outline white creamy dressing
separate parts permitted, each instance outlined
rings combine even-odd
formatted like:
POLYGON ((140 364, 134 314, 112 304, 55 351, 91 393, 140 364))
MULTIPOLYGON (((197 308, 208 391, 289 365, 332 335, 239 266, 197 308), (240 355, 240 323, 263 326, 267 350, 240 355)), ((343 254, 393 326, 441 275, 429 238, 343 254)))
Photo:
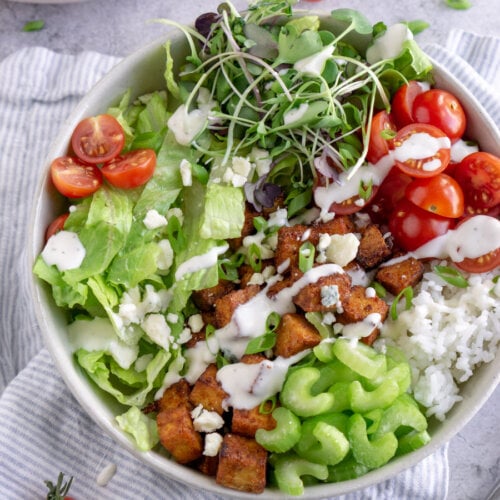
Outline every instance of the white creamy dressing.
MULTIPOLYGON (((340 203, 358 195, 360 184, 367 185, 379 186, 383 181, 393 166, 395 161, 404 162, 410 159, 421 159, 430 158, 436 155, 440 149, 448 149, 452 146, 449 138, 445 137, 436 138, 426 133, 414 133, 399 146, 390 151, 375 164, 368 163, 357 170, 353 175, 348 171, 342 172, 336 181, 332 182, 327 186, 317 187, 314 191, 314 199, 316 204, 321 210, 321 214, 326 214, 333 203, 340 203)), ((423 169, 427 171, 432 171, 440 168, 441 164, 440 160, 436 158, 424 163, 423 169)))
POLYGON ((294 64, 294 68, 297 72, 308 75, 312 76, 319 77, 323 71, 327 60, 332 57, 334 49, 333 45, 329 45, 320 51, 298 61, 294 64))
POLYGON ((61 230, 49 238, 40 256, 48 266, 55 265, 61 272, 67 270, 79 268, 85 257, 86 251, 77 234, 71 231, 61 230))
POLYGON ((413 39, 413 35, 405 23, 397 23, 387 28, 387 30, 380 37, 376 38, 371 46, 367 49, 366 56, 367 61, 370 65, 382 60, 394 58, 402 51, 404 42, 413 39))
POLYGON ((103 487, 106 486, 113 477, 117 471, 117 467, 115 463, 111 463, 107 465, 102 469, 102 471, 97 475, 96 479, 96 482, 98 485, 103 487))
POLYGON ((420 259, 432 257, 435 258, 449 258, 455 262, 460 262, 467 258, 476 258, 495 250, 500 246, 500 221, 494 217, 483 215, 476 215, 462 223, 459 227, 431 240, 410 253, 411 256, 420 259))
POLYGON ((176 110, 168 120, 168 127, 174 134, 176 140, 179 144, 187 146, 193 141, 204 128, 208 119, 208 114, 207 110, 195 109, 189 112, 187 110, 186 105, 182 104, 176 110))
POLYGON ((479 151, 477 144, 472 144, 468 143, 461 138, 452 144, 450 157, 452 162, 456 162, 457 163, 462 161, 468 155, 479 151))
POLYGON ((224 404, 239 409, 251 409, 278 393, 282 388, 289 367, 298 362, 310 352, 309 348, 293 356, 286 358, 279 356, 272 361, 267 359, 255 364, 241 363, 236 363, 225 366, 218 370, 217 375, 217 379, 228 396, 224 401, 224 404))
POLYGON ((342 336, 351 339, 358 339, 369 336, 375 329, 381 326, 381 315, 378 313, 372 313, 368 315, 361 321, 344 325, 342 331, 342 336))
POLYGON ((184 275, 192 273, 209 268, 217 264, 217 260, 218 256, 223 254, 228 248, 228 243, 220 246, 214 247, 204 254, 198 255, 191 258, 180 264, 176 270, 175 277, 177 281, 181 280, 184 275))
POLYGON ((342 268, 335 264, 325 264, 311 269, 289 287, 285 288, 272 297, 267 297, 267 289, 279 280, 279 274, 270 279, 267 286, 247 302, 238 306, 234 312, 231 321, 224 327, 215 331, 215 337, 219 343, 220 348, 224 351, 239 359, 244 355, 248 342, 253 338, 264 334, 266 327, 266 322, 269 315, 274 312, 280 315, 295 312, 295 307, 292 301, 293 297, 298 294, 300 290, 309 284, 316 283, 320 278, 344 272, 342 268))

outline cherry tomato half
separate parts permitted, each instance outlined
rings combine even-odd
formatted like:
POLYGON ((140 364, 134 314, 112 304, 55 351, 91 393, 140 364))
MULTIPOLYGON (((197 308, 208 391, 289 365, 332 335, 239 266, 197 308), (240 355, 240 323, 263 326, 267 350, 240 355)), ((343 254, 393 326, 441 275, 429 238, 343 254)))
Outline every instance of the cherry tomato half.
POLYGON ((398 89, 394 95, 391 104, 391 113, 398 128, 401 128, 414 122, 413 115, 413 104, 416 97, 424 91, 423 87, 416 81, 410 81, 398 89))
MULTIPOLYGON (((481 273, 490 271, 494 269, 500 265, 500 246, 495 250, 491 251, 484 255, 480 256, 476 258, 465 258, 459 262, 455 262, 455 265, 461 269, 467 272, 474 273, 481 273)), ((457 226, 457 229, 466 221, 471 217, 467 217, 460 222, 457 226)))
POLYGON ((412 177, 431 177, 445 170, 449 163, 450 159, 450 139, 439 129, 431 125, 414 123, 406 126, 399 130, 394 140, 395 149, 394 154, 395 163, 403 172, 412 177))
POLYGON ((500 203, 500 158, 485 152, 476 152, 465 157, 455 168, 453 175, 464 191, 465 203, 465 210, 466 214, 474 214, 485 213, 500 203))
POLYGON ((45 241, 46 241, 52 236, 60 231, 64 229, 64 225, 68 217, 69 217, 69 213, 64 213, 55 218, 49 225, 46 230, 45 237, 45 241))
POLYGON ((153 149, 138 149, 116 158, 102 167, 101 171, 103 176, 110 184, 123 189, 130 189, 135 188, 144 184, 152 177, 156 166, 156 155, 153 149))
POLYGON ((389 219, 389 228, 396 243, 399 246, 404 250, 409 251, 415 250, 432 239, 445 233, 454 226, 454 220, 449 218, 443 217, 420 208, 408 200, 403 197, 396 205, 394 210, 389 219))
POLYGON ((117 120, 112 115, 102 114, 96 116, 85 118, 76 126, 71 138, 71 142, 72 148, 76 156, 86 163, 93 164, 105 163, 113 159, 120 153, 123 148, 125 140, 125 135, 123 129, 117 120))
POLYGON ((368 199, 364 200, 358 195, 352 197, 340 203, 334 203, 330 206, 329 211, 338 215, 347 215, 355 213, 363 209, 368 205, 369 205, 374 198, 378 190, 378 186, 372 186, 370 195, 368 199))
POLYGON ((450 139, 452 143, 461 138, 466 128, 466 116, 463 107, 457 98, 452 94, 446 91, 438 89, 431 89, 417 95, 414 100, 412 110, 414 122, 431 124, 443 131, 450 139))
POLYGON ((368 211, 373 222, 380 224, 386 223, 397 202, 404 197, 406 187, 413 179, 396 167, 393 167, 383 181, 379 187, 376 195, 366 210, 368 211))
POLYGON ((432 177, 415 179, 407 185, 405 192, 406 198, 424 210, 440 215, 444 217, 455 218, 461 217, 464 212, 464 194, 458 182, 448 175, 442 173, 432 177))
POLYGON ((387 154, 392 147, 392 138, 386 139, 383 134, 389 131, 397 132, 396 126, 390 114, 384 110, 377 113, 372 119, 368 150, 366 158, 370 163, 374 164, 387 154))
POLYGON ((101 171, 94 165, 86 165, 76 158, 67 156, 56 158, 52 163, 50 167, 51 178, 57 190, 63 195, 69 198, 80 198, 88 196, 92 194, 99 189, 103 181, 101 171))

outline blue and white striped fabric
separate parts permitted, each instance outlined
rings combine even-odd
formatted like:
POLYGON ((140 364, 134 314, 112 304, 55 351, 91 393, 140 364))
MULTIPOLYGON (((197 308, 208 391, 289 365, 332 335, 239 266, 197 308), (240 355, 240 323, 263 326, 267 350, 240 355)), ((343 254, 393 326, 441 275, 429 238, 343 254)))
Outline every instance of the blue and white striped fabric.
MULTIPOLYGON (((26 48, 0 62, 0 218, 2 230, 0 238, 0 499, 41 498, 46 494, 44 479, 56 480, 59 471, 75 477, 71 492, 77 499, 113 499, 162 498, 177 499, 192 498, 217 499, 215 495, 190 489, 176 482, 160 476, 118 446, 91 421, 66 388, 42 343, 28 291, 29 272, 24 255, 26 245, 29 213, 44 152, 69 113, 86 91, 117 62, 116 58, 95 53, 84 53, 74 56, 57 54, 42 48, 26 48), (96 478, 109 463, 117 465, 116 473, 105 487, 97 485, 96 478)), ((480 100, 496 122, 500 124, 500 101, 488 83, 499 89, 500 40, 457 31, 450 34, 448 47, 429 46, 427 52, 452 71, 480 100)), ((447 449, 446 445, 432 456, 391 480, 365 490, 340 497, 336 500, 412 498, 417 499, 446 499, 448 487, 447 449)))

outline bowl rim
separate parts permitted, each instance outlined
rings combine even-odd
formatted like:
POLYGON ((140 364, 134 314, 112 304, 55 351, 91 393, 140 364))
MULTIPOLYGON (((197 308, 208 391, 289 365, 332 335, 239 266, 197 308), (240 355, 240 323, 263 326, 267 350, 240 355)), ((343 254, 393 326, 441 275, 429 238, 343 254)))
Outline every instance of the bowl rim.
MULTIPOLYGON (((75 369, 67 370, 68 362, 73 366, 72 355, 58 337, 50 334, 52 323, 46 307, 44 284, 31 272, 34 260, 40 251, 40 224, 37 225, 48 178, 48 166, 53 158, 60 155, 67 146, 72 129, 86 114, 93 101, 109 101, 118 97, 113 91, 119 79, 118 75, 130 73, 131 69, 159 50, 167 40, 171 40, 180 35, 168 33, 133 52, 119 62, 87 92, 60 127, 59 131, 49 148, 40 173, 28 227, 28 240, 27 265, 30 270, 30 292, 34 300, 36 317, 47 348, 58 371, 66 386, 90 418, 110 437, 146 465, 151 467, 163 475, 197 489, 207 490, 220 495, 235 498, 256 498, 255 494, 241 492, 220 486, 212 478, 162 455, 156 451, 140 452, 114 422, 114 415, 99 398, 95 387, 75 369)), ((466 411, 459 401, 457 410, 453 415, 452 422, 438 431, 428 444, 358 478, 336 483, 326 483, 306 487, 301 498, 312 499, 350 493, 383 482, 416 465, 442 447, 469 422, 486 402, 500 382, 500 370, 496 370, 490 379, 482 384, 482 391, 476 391, 472 399, 473 408, 466 411)), ((435 71, 446 76, 446 80, 454 87, 459 89, 490 130, 499 145, 500 133, 495 123, 476 98, 456 77, 437 61, 430 57, 435 71)), ((280 491, 267 488, 258 498, 284 498, 280 491)), ((496 359, 488 364, 500 364, 500 358, 497 353, 496 359)))

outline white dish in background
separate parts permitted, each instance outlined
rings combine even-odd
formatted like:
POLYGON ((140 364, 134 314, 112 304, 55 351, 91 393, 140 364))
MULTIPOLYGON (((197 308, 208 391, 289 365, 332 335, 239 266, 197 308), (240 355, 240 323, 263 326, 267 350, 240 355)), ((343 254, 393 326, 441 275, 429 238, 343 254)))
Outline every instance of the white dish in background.
MULTIPOLYGON (((40 325, 48 348, 60 373, 75 397, 89 415, 108 435, 142 461, 162 474, 192 486, 236 498, 283 498, 283 493, 269 489, 259 496, 226 489, 216 484, 213 479, 185 466, 179 464, 154 451, 142 453, 137 450, 127 436, 120 431, 114 421, 115 415, 122 411, 116 401, 95 387, 84 374, 73 358, 66 333, 66 318, 64 312, 55 305, 49 287, 33 277, 31 289, 40 325)), ((43 246, 46 226, 61 212, 62 200, 51 185, 48 174, 51 159, 65 154, 74 128, 82 118, 105 111, 109 106, 116 103, 121 95, 130 88, 134 97, 164 87, 164 40, 160 40, 138 51, 126 58, 89 92, 69 117, 51 148, 47 158, 44 175, 39 184, 30 225, 29 264, 30 268, 43 246)), ((302 498, 318 498, 349 493, 381 482, 416 464, 434 452, 462 429, 484 404, 500 381, 500 355, 495 360, 479 367, 469 381, 462 385, 460 394, 464 399, 453 407, 443 423, 431 418, 429 431, 433 439, 429 444, 418 450, 395 459, 386 465, 354 480, 307 487, 302 498)), ((482 149, 500 156, 500 134, 492 121, 473 96, 439 64, 434 62, 434 74, 437 87, 450 91, 457 96, 467 110, 468 122, 467 136, 478 140, 482 149)), ((184 50, 183 36, 172 37, 172 53, 176 54, 184 50)))

